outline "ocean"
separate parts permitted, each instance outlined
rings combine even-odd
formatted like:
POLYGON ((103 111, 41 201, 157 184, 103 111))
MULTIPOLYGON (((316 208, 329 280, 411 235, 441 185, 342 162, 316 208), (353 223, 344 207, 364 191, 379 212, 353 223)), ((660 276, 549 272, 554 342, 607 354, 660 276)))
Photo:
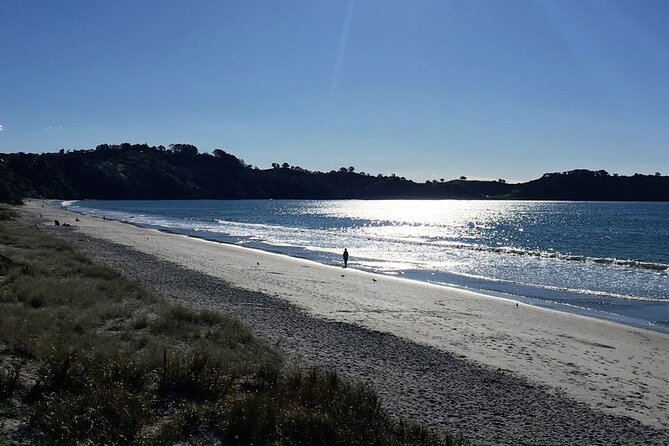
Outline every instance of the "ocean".
POLYGON ((137 225, 304 258, 325 264, 341 265, 343 248, 350 252, 349 267, 421 281, 457 287, 544 307, 600 318, 669 333, 669 203, 422 200, 190 200, 164 201, 90 201, 63 202, 69 209, 86 214, 129 222, 137 225))

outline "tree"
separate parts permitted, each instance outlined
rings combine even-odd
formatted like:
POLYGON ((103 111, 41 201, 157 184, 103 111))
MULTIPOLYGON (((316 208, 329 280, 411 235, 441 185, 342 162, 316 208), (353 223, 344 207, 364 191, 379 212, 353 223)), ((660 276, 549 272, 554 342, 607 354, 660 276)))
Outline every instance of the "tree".
POLYGON ((281 167, 284 169, 287 169, 291 166, 286 162, 284 162, 281 167))
POLYGON ((281 166, 277 163, 272 163, 271 166, 273 169, 279 169, 280 167, 281 166))
POLYGON ((170 144, 169 146, 172 152, 176 154, 193 156, 198 154, 198 150, 196 146, 189 144, 170 144))
POLYGON ((658 177, 662 175, 661 174, 660 172, 655 172, 655 174, 654 175, 658 177))
POLYGON ((349 166, 348 169, 348 171, 352 173, 353 172, 355 171, 355 167, 353 166, 349 166))
POLYGON ((459 179, 464 181, 468 179, 467 178, 466 176, 460 176, 459 179))
POLYGON ((443 182, 444 184, 445 180, 444 178, 440 178, 439 182, 440 181, 442 184, 443 182))
POLYGON ((501 184, 505 184, 506 182, 506 180, 500 178, 499 180, 498 178, 498 182, 501 184))

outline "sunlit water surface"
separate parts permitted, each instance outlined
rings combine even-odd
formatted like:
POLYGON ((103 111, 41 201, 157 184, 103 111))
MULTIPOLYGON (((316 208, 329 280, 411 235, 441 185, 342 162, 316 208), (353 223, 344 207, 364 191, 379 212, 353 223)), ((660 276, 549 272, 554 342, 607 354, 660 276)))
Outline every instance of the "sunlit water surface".
POLYGON ((134 224, 306 258, 327 264, 340 264, 343 247, 349 248, 351 267, 418 280, 450 285, 507 297, 528 303, 612 320, 662 331, 669 331, 669 203, 626 203, 439 200, 435 201, 372 201, 270 200, 248 201, 205 200, 201 201, 81 201, 64 203, 72 209, 92 215, 129 221, 134 224))

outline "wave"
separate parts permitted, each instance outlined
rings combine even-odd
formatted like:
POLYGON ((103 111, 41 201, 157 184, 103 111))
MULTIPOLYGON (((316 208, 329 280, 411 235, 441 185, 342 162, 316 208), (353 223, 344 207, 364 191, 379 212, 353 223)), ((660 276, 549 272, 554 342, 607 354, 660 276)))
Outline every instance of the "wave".
POLYGON ((271 225, 258 223, 233 222, 222 220, 215 220, 218 224, 229 227, 235 226, 281 232, 297 233, 314 232, 329 234, 333 232, 340 233, 344 232, 346 236, 368 240, 422 246, 426 245, 454 249, 463 249, 475 251, 534 257, 541 259, 555 259, 565 261, 615 266, 653 271, 663 273, 669 273, 669 265, 667 264, 630 259, 624 259, 567 254, 558 252, 534 250, 508 246, 493 246, 457 241, 420 239, 410 238, 387 237, 360 233, 356 233, 339 229, 328 230, 299 228, 271 225))
POLYGON ((669 265, 666 264, 627 259, 592 257, 588 256, 565 254, 557 252, 530 250, 513 247, 491 247, 483 245, 459 245, 460 248, 472 249, 481 251, 496 252, 506 254, 530 256, 545 259, 554 259, 577 262, 617 266, 624 267, 642 269, 660 272, 669 272, 669 265))
MULTIPOLYGON (((456 241, 436 241, 424 239, 419 239, 388 237, 356 233, 348 231, 347 236, 369 240, 423 246, 428 245, 454 249, 462 249, 485 252, 534 257, 541 259, 555 259, 565 261, 615 266, 653 271, 663 273, 669 273, 669 265, 667 264, 630 259, 625 259, 567 254, 558 252, 533 250, 508 246, 494 246, 456 241)), ((325 230, 298 228, 252 223, 233 222, 222 220, 216 220, 217 223, 226 226, 238 226, 282 232, 300 233, 309 232, 321 232, 327 233, 331 231, 325 230)), ((341 230, 335 231, 341 233, 341 230)))
MULTIPOLYGON (((665 303, 669 302, 669 298, 662 298, 650 297, 626 294, 597 290, 550 285, 546 284, 530 283, 520 281, 489 277, 472 274, 462 273, 459 272, 458 275, 472 279, 495 283, 504 284, 510 286, 511 288, 518 287, 533 289, 540 289, 554 291, 560 293, 564 293, 591 296, 599 298, 606 298, 632 301, 651 302, 665 303)), ((512 291, 496 291, 513 296, 526 296, 527 293, 512 291)), ((433 283, 442 284, 442 282, 436 281, 429 281, 433 283)), ((475 291, 480 291, 480 288, 470 288, 475 291)), ((444 281, 444 285, 453 285, 444 281)))
POLYGON ((597 297, 612 298, 626 300, 649 302, 654 302, 667 303, 668 299, 648 297, 623 294, 594 290, 564 287, 545 285, 540 285, 540 287, 551 290, 560 292, 564 292, 582 295, 587 295, 597 297))

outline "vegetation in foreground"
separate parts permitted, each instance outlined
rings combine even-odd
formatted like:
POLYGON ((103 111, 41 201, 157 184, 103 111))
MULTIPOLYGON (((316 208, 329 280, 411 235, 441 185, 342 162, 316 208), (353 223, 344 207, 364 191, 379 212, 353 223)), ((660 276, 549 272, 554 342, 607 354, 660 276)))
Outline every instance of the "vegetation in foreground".
POLYGON ((460 438, 450 437, 409 422, 393 419, 383 410, 376 395, 365 386, 349 382, 333 372, 287 365, 278 352, 235 320, 209 310, 198 311, 169 303, 138 283, 125 278, 115 271, 95 264, 68 243, 14 221, 14 211, 4 207, 0 209, 0 403, 0 443, 89 444, 263 444, 286 445, 310 444, 409 445, 463 444, 460 438))

